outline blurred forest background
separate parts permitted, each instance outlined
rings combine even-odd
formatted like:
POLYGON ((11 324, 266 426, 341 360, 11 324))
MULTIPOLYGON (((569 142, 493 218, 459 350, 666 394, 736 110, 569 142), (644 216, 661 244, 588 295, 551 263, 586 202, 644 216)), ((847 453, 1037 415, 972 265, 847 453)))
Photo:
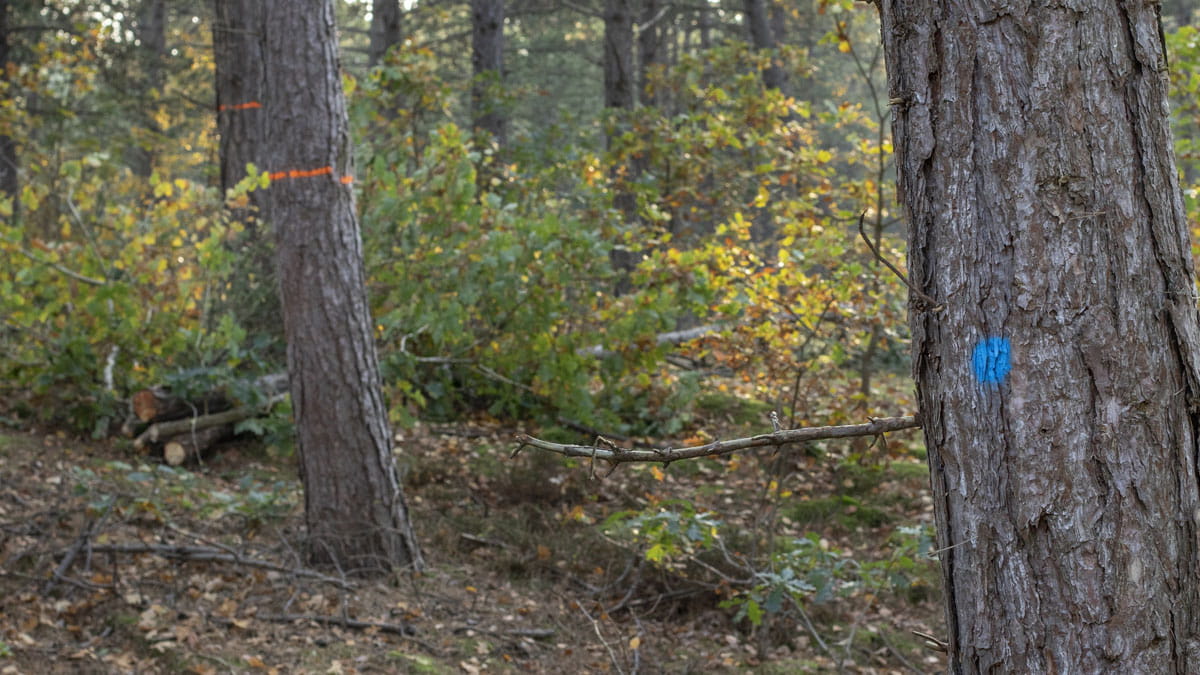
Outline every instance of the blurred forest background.
MULTIPOLYGON (((255 112, 217 107, 213 41, 215 17, 245 7, 235 0, 0 0, 0 427, 41 435, 6 437, 0 503, 9 603, 0 630, 0 663, 70 652, 111 665, 206 672, 279 668, 285 671, 495 669, 678 672, 756 667, 781 672, 929 672, 941 662, 912 631, 935 634, 941 621, 923 449, 919 434, 809 444, 786 451, 654 467, 627 466, 600 482, 587 463, 528 452, 509 460, 514 432, 587 445, 599 435, 628 447, 678 447, 770 431, 772 410, 785 428, 846 424, 916 412, 908 360, 907 289, 862 240, 903 270, 905 226, 895 193, 887 87, 874 5, 848 0, 430 0, 337 2, 342 61, 356 157, 355 182, 380 358, 407 493, 433 568, 421 583, 354 595, 289 586, 314 615, 404 617, 420 640, 367 626, 310 622, 306 641, 268 640, 270 627, 240 625, 283 595, 277 579, 256 579, 269 590, 249 599, 218 584, 185 602, 163 600, 135 581, 100 577, 31 594, 21 584, 46 577, 81 525, 106 518, 115 535, 180 526, 246 554, 280 557, 299 505, 286 403, 237 424, 235 448, 187 470, 164 467, 130 440, 130 397, 154 386, 195 402, 217 391, 240 406, 271 400, 260 379, 285 367, 269 224, 255 209, 269 167, 253 166, 232 182, 220 159, 219 116, 255 112), (189 637, 206 636, 233 651, 207 659, 189 637), (502 627, 533 615, 556 624, 518 633, 502 627)), ((1200 20, 1191 0, 1163 0, 1179 164, 1193 226, 1200 221, 1200 20)), ((144 576, 172 566, 144 556, 126 562, 144 576)))

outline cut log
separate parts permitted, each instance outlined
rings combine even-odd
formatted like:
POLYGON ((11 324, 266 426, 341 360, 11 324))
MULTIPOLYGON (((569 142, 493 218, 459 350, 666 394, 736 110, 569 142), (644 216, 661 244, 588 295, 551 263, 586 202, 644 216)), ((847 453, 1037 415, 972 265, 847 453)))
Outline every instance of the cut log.
MULTIPOLYGON (((226 410, 232 407, 234 403, 224 391, 216 391, 208 393, 196 400, 188 400, 172 393, 167 387, 155 386, 136 392, 131 399, 131 405, 136 418, 144 423, 152 423, 194 416, 201 416, 226 410)), ((249 388, 261 393, 265 397, 269 398, 287 390, 288 382, 287 373, 274 373, 259 377, 247 383, 249 388)))
POLYGON ((283 400, 287 394, 281 393, 273 396, 261 405, 253 405, 243 406, 214 414, 155 423, 149 426, 134 442, 134 449, 141 449, 149 444, 184 434, 194 433, 206 429, 234 424, 242 420, 266 414, 277 403, 283 400))
POLYGON ((193 433, 186 433, 175 436, 166 441, 163 446, 163 459, 169 466, 178 466, 187 462, 198 461, 208 449, 234 435, 234 426, 229 424, 199 430, 193 433))

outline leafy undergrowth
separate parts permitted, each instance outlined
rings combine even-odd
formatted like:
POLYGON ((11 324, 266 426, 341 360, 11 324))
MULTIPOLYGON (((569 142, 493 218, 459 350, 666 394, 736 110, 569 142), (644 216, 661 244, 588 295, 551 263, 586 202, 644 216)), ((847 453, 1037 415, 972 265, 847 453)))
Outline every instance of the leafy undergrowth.
MULTIPOLYGON (((289 673, 632 672, 933 672, 945 664, 910 632, 941 633, 936 566, 926 555, 930 503, 922 463, 904 455, 880 461, 878 449, 837 447, 656 466, 624 466, 603 481, 592 477, 593 466, 527 450, 511 460, 513 430, 482 422, 450 427, 420 426, 402 435, 398 448, 410 504, 431 570, 367 582, 305 568, 298 549, 302 527, 302 500, 292 460, 250 446, 232 447, 192 470, 165 468, 115 445, 90 445, 58 436, 0 434, 0 672, 284 672, 289 673), (737 578, 755 560, 765 560, 750 578, 737 578)), ((589 442, 565 430, 542 430, 575 442, 589 442)), ((741 432, 731 417, 725 438, 741 432)))

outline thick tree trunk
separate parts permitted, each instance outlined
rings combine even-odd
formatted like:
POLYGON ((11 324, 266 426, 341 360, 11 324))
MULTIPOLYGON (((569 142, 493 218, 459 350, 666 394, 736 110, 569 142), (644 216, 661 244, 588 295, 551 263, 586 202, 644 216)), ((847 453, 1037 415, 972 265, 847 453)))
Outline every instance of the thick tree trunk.
POLYGON ((505 146, 507 121, 502 106, 501 90, 503 86, 504 12, 504 0, 471 0, 472 20, 473 75, 472 90, 473 125, 476 130, 490 134, 501 147, 505 146))
POLYGON ((880 0, 900 186, 910 225, 910 280, 943 308, 932 307, 915 293, 911 309, 914 363, 935 498, 953 673, 1200 673, 1200 504, 1197 473, 1200 334, 1187 226, 1177 179, 1166 107, 1164 60, 1155 5, 1121 0, 1082 0, 1071 5, 934 2, 930 0, 880 0))
POLYGON ((310 555, 314 562, 336 564, 341 570, 385 570, 395 565, 423 566, 396 471, 364 283, 361 242, 352 189, 351 143, 338 63, 332 0, 271 0, 266 3, 266 111, 268 115, 268 152, 272 174, 269 215, 276 233, 279 286, 288 345, 288 367, 306 509, 310 555))
POLYGON ((373 67, 379 64, 390 48, 400 43, 403 39, 401 18, 402 14, 399 0, 374 0, 370 30, 369 59, 369 65, 373 67))

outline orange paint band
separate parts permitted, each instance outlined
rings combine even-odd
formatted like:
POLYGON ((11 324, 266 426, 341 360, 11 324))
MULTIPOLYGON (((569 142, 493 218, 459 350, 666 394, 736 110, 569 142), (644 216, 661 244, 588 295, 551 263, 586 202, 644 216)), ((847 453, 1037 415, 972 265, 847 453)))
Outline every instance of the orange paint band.
MULTIPOLYGON (((278 180, 286 178, 305 178, 333 174, 333 168, 330 166, 326 166, 315 169, 307 170, 294 170, 275 172, 268 174, 271 180, 278 180)), ((353 176, 342 176, 338 180, 344 184, 349 184, 353 182, 353 176)))
POLYGON ((244 110, 261 108, 262 107, 260 103, 255 101, 245 103, 229 105, 218 105, 218 111, 235 110, 244 110))

